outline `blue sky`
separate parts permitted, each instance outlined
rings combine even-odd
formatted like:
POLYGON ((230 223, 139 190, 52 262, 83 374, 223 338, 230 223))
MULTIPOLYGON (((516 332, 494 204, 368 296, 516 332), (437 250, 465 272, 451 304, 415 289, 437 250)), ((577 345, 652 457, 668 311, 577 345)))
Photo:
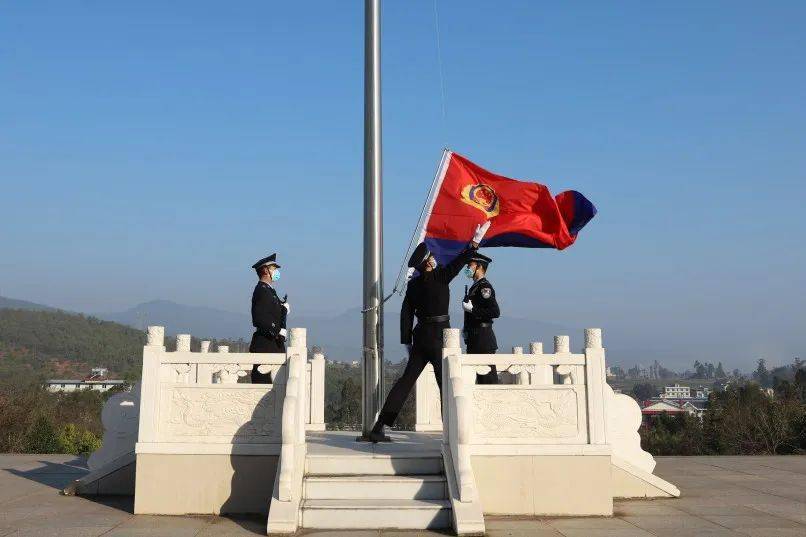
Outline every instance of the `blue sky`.
MULTIPOLYGON (((497 173, 546 183, 553 191, 576 188, 596 203, 600 212, 569 251, 495 249, 492 277, 506 314, 570 325, 604 326, 607 345, 663 353, 671 364, 694 353, 746 368, 760 355, 777 364, 803 355, 806 291, 803 202, 806 192, 806 32, 806 5, 801 2, 554 3, 438 1, 446 100, 442 116, 433 1, 386 2, 383 10, 384 196, 387 283, 390 287, 443 146, 447 145, 497 173)), ((252 261, 276 249, 285 265, 282 285, 299 312, 334 313, 359 305, 361 292, 363 2, 46 2, 5 2, 0 33, 0 294, 85 311, 111 311, 155 298, 245 311, 253 283, 252 261)))

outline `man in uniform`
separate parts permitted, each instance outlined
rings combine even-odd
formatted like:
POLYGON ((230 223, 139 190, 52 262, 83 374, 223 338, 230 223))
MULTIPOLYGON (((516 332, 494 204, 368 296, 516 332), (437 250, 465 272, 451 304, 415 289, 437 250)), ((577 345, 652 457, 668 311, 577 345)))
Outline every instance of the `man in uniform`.
MULTIPOLYGON (((500 317, 500 310, 496 300, 494 288, 486 278, 488 266, 493 260, 475 251, 468 261, 465 271, 466 276, 474 281, 463 300, 464 318, 464 327, 463 332, 468 354, 494 354, 497 349, 497 341, 492 327, 494 319, 500 317)), ((495 365, 491 365, 491 371, 484 375, 477 375, 477 384, 498 384, 497 370, 495 365)))
MULTIPOLYGON (((280 266, 276 260, 276 253, 257 261, 252 267, 257 273, 259 280, 253 292, 251 307, 251 312, 253 325, 256 329, 251 341, 249 349, 249 353, 285 353, 286 327, 286 315, 290 310, 290 306, 286 301, 279 298, 273 286, 274 282, 278 281, 280 277, 280 266)), ((255 384, 266 384, 270 382, 270 375, 260 373, 256 363, 251 371, 251 381, 255 384)))
POLYGON ((393 424, 405 400, 427 363, 432 363, 437 383, 441 390, 442 376, 441 372, 442 358, 443 329, 450 328, 448 311, 450 299, 449 285, 473 255, 490 225, 489 221, 477 227, 474 237, 466 249, 444 267, 437 266, 437 262, 424 243, 419 244, 409 260, 409 268, 418 270, 420 274, 409 282, 401 309, 401 342, 408 349, 408 361, 403 374, 392 388, 368 439, 373 442, 388 440, 382 429, 393 424), (412 329, 415 316, 418 324, 412 329))

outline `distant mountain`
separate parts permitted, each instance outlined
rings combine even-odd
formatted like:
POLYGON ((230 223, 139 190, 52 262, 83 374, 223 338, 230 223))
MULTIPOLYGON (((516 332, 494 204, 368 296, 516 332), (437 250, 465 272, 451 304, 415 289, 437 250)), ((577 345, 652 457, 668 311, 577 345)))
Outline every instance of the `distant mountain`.
POLYGON ((48 306, 27 301, 0 296, 0 309, 15 309, 39 311, 54 311, 57 309, 48 306))
POLYGON ((120 324, 78 314, 55 310, 41 310, 13 308, 2 308, 0 312, 0 377, 26 370, 51 374, 63 369, 70 370, 80 365, 85 373, 89 366, 105 366, 115 375, 129 374, 134 377, 139 376, 143 345, 146 338, 143 332, 120 324))
POLYGON ((165 300, 156 300, 143 303, 121 312, 95 314, 100 318, 120 323, 142 330, 151 325, 160 325, 165 327, 167 334, 188 333, 199 337, 236 339, 249 337, 252 333, 250 316, 245 313, 237 313, 201 306, 189 306, 165 300))

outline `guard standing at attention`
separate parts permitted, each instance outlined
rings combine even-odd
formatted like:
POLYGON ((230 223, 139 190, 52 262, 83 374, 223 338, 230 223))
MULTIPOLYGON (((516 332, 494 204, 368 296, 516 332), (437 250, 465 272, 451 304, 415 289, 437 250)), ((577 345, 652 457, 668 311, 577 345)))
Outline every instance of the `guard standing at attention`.
MULTIPOLYGON (((285 343, 287 335, 286 324, 286 316, 290 310, 290 306, 287 301, 287 297, 281 300, 272 285, 280 279, 280 266, 276 260, 276 254, 272 254, 255 263, 252 268, 256 270, 259 280, 253 292, 251 307, 251 312, 253 325, 256 329, 251 341, 249 349, 249 353, 286 353, 285 343)), ((266 384, 271 382, 270 375, 258 372, 258 365, 254 364, 251 374, 251 381, 255 384, 266 384)))
POLYGON ((449 285, 473 255, 490 225, 488 221, 477 227, 473 238, 468 247, 444 267, 438 266, 436 260, 424 243, 418 245, 409 260, 409 269, 418 269, 419 275, 410 280, 401 308, 401 343, 407 347, 408 360, 403 374, 391 389, 378 418, 368 438, 371 442, 388 441, 383 431, 384 426, 391 426, 396 419, 405 400, 427 363, 432 364, 438 385, 441 391, 443 330, 450 327, 448 311, 450 299, 449 285), (418 324, 412 329, 415 316, 418 324))
MULTIPOLYGON (((500 311, 496 298, 494 289, 486 277, 488 267, 492 259, 475 251, 468 261, 464 274, 475 282, 467 291, 463 300, 464 322, 463 334, 468 354, 495 354, 497 347, 497 343, 493 328, 493 319, 500 317, 500 311)), ((477 384, 498 384, 498 379, 496 365, 491 365, 491 371, 484 375, 477 375, 477 384)))

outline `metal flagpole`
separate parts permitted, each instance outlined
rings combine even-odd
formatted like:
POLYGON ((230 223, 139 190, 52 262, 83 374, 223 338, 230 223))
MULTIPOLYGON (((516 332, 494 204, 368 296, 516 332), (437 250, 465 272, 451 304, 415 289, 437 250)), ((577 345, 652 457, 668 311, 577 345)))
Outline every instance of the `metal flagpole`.
POLYGON ((364 227, 363 350, 362 395, 362 433, 365 437, 371 430, 378 415, 383 391, 383 312, 382 257, 383 252, 382 235, 382 186, 380 52, 380 0, 365 0, 365 58, 364 103, 364 227))

